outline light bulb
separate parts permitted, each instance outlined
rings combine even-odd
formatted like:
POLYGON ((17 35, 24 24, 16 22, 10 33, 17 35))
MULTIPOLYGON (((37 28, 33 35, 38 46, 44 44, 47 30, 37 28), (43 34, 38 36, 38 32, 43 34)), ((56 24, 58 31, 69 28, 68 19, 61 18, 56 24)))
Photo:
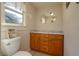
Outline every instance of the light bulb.
POLYGON ((55 14, 51 13, 50 15, 53 16, 55 14))
POLYGON ((56 21, 56 18, 54 18, 53 21, 56 21))
POLYGON ((42 18, 42 24, 46 23, 45 22, 45 18, 43 16, 42 18))
POLYGON ((53 16, 55 14, 52 12, 50 12, 50 15, 53 16))

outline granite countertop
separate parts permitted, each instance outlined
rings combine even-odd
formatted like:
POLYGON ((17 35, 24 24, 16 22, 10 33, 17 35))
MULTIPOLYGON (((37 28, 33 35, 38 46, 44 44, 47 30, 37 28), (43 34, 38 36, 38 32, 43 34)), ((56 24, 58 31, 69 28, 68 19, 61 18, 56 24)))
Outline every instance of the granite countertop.
POLYGON ((35 33, 39 33, 50 34, 59 34, 64 35, 63 31, 42 31, 34 30, 30 32, 35 33))

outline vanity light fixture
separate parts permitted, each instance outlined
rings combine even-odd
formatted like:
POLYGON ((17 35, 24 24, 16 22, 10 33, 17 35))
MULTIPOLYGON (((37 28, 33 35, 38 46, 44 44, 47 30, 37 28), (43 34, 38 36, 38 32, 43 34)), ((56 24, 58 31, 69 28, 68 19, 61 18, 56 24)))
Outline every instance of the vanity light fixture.
POLYGON ((49 18, 51 24, 52 23, 55 21, 56 21, 56 17, 54 13, 50 11, 48 14, 44 15, 43 15, 41 19, 42 19, 42 24, 45 24, 47 19, 49 18))
POLYGON ((51 23, 52 23, 57 20, 56 19, 54 12, 53 14, 53 12, 49 12, 50 16, 49 17, 53 18, 51 19, 51 23))

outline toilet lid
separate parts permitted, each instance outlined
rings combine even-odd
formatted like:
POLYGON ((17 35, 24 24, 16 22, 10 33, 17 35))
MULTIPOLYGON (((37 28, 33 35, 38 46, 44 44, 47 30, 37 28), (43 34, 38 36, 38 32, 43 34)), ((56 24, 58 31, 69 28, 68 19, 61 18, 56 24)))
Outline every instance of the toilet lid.
POLYGON ((16 53, 12 56, 32 56, 29 52, 25 51, 20 51, 16 53))

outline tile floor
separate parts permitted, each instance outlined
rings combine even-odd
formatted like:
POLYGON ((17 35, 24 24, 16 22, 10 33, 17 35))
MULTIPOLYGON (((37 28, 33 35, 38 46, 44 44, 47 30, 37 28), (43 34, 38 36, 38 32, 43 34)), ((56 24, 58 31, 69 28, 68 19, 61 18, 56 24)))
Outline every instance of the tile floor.
POLYGON ((52 56, 44 53, 31 50, 30 53, 34 56, 52 56))

